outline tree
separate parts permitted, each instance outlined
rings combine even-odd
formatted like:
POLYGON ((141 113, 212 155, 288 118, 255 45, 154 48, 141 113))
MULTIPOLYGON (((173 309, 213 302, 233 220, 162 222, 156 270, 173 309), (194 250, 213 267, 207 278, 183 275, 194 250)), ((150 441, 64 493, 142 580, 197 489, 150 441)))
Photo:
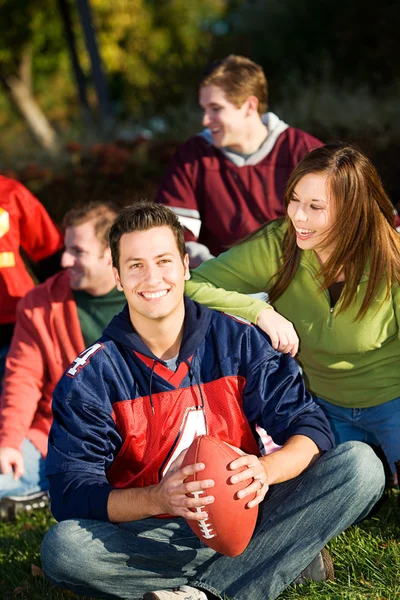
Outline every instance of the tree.
MULTIPOLYGON (((3 0, 1 9, 2 13, 0 32, 0 82, 13 107, 17 109, 24 119, 33 136, 46 152, 53 156, 59 154, 59 142, 57 134, 45 115, 35 97, 32 81, 33 56, 41 51, 47 38, 44 37, 43 32, 51 18, 51 13, 48 3, 44 0, 39 0, 34 3, 26 3, 20 0, 3 0)), ((49 59, 51 63, 53 54, 49 53, 49 59)), ((52 39, 57 39, 58 33, 52 39)))
MULTIPOLYGON (((113 109, 119 116, 139 118, 163 111, 166 104, 174 105, 181 102, 192 84, 197 83, 200 69, 209 61, 214 37, 213 23, 225 18, 230 5, 230 0, 199 0, 193 3, 182 0, 106 0, 90 0, 93 21, 105 74, 110 87, 113 109)), ((75 68, 79 61, 80 97, 76 92, 68 49, 67 34, 55 0, 3 0, 0 27, 0 81, 12 104, 23 116, 35 139, 51 154, 56 154, 59 147, 57 134, 43 113, 52 112, 75 120, 79 109, 78 98, 91 109, 96 108, 94 95, 90 87, 92 80, 92 68, 87 51, 76 3, 69 2, 69 35, 76 41, 75 68), (87 88, 86 101, 82 95, 82 88, 87 88)))
POLYGON ((93 13, 100 46, 114 96, 122 107, 122 111, 131 115, 150 114, 154 111, 162 110, 166 103, 174 104, 182 100, 190 85, 198 79, 199 72, 209 60, 214 34, 212 26, 214 22, 225 17, 229 7, 229 0, 199 0, 195 3, 183 0, 116 0, 112 3, 107 0, 92 0, 93 13))

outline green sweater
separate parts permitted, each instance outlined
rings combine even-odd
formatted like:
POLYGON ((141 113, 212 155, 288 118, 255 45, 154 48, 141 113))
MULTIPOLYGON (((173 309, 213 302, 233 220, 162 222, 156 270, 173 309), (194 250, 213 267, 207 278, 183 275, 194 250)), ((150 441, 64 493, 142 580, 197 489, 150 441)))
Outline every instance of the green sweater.
POLYGON ((94 343, 101 336, 103 331, 109 323, 113 317, 121 311, 125 305, 126 299, 123 293, 119 291, 114 287, 111 291, 101 296, 94 296, 82 290, 73 290, 73 296, 77 306, 77 310, 82 333, 86 347, 94 343))
MULTIPOLYGON (((400 397, 400 287, 393 284, 390 297, 385 300, 386 288, 383 281, 375 300, 361 320, 354 320, 360 307, 367 287, 368 272, 362 276, 352 305, 345 311, 338 314, 340 299, 332 310, 328 291, 320 293, 317 275, 320 265, 314 250, 301 251, 300 264, 292 281, 285 292, 274 304, 277 311, 293 323, 300 340, 300 350, 296 358, 302 367, 308 389, 314 394, 334 404, 345 407, 360 408, 374 406, 400 397)), ((254 322, 259 312, 268 306, 264 302, 243 295, 268 290, 268 280, 276 273, 281 255, 281 244, 286 228, 286 223, 275 221, 266 227, 262 234, 204 263, 192 273, 192 278, 186 285, 186 294, 191 298, 214 309, 231 313, 254 322), (231 293, 225 290, 238 290, 231 293)))

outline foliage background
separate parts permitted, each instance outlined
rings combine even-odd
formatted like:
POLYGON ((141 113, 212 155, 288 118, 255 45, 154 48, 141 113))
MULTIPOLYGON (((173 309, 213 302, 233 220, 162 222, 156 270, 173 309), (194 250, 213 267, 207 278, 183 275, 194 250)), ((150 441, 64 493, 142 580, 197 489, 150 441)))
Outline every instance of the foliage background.
POLYGON ((269 80, 270 108, 291 125, 304 129, 325 141, 338 139, 356 142, 375 161, 394 204, 400 203, 400 185, 397 174, 397 156, 400 149, 400 111, 398 98, 400 89, 400 5, 397 1, 347 0, 267 0, 113 0, 89 0, 110 98, 112 127, 106 131, 101 126, 100 112, 76 1, 68 0, 78 52, 86 83, 92 121, 89 126, 83 120, 57 0, 0 0, 0 78, 23 77, 58 138, 62 151, 54 158, 32 141, 26 123, 15 109, 15 103, 0 87, 0 171, 17 176, 36 192, 57 218, 66 210, 64 196, 78 203, 93 195, 111 195, 123 204, 137 197, 152 197, 177 142, 199 130, 200 114, 197 104, 197 83, 202 70, 210 60, 232 53, 245 54, 263 66, 269 80), (126 153, 121 163, 121 150, 126 153))

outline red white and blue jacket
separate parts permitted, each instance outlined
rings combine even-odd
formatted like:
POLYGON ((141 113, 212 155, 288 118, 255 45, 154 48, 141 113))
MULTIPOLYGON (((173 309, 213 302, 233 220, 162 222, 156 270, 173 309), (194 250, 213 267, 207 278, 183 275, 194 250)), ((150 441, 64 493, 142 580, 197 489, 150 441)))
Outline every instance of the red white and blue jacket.
POLYGON ((132 327, 127 307, 113 319, 98 342, 80 354, 66 371, 55 389, 53 400, 53 423, 50 434, 46 473, 49 478, 53 514, 57 519, 80 518, 107 520, 107 502, 110 491, 115 488, 142 487, 158 483, 174 459, 198 434, 207 433, 251 453, 260 454, 256 425, 264 428, 277 444, 283 444, 294 434, 309 436, 323 452, 333 448, 333 437, 325 416, 306 390, 296 362, 288 355, 283 355, 272 348, 268 337, 258 328, 207 308, 185 298, 185 318, 184 331, 176 372, 172 371, 146 347, 132 327))

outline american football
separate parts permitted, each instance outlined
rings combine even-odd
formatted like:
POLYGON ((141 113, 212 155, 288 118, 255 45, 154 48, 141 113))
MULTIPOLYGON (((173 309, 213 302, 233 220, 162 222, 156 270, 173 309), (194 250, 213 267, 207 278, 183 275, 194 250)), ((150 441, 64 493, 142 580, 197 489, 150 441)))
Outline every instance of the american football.
POLYGON ((241 499, 237 497, 237 492, 251 484, 252 479, 232 485, 229 480, 232 475, 245 469, 244 468, 233 471, 229 468, 229 464, 240 455, 227 444, 211 436, 201 435, 193 441, 187 452, 182 466, 201 462, 205 464, 205 470, 188 477, 184 482, 213 478, 215 485, 207 491, 203 491, 187 495, 192 497, 204 494, 214 496, 214 502, 201 509, 208 514, 207 519, 199 521, 187 520, 194 533, 207 545, 216 551, 228 556, 237 556, 245 550, 253 534, 258 514, 258 506, 250 509, 244 506, 256 496, 254 495, 241 499))

